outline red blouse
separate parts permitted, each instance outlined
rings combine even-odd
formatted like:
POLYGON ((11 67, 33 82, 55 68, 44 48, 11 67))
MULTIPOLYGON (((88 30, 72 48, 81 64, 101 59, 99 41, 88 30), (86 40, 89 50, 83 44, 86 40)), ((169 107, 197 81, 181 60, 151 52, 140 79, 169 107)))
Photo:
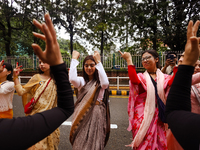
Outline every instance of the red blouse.
MULTIPOLYGON (((140 80, 139 79, 137 75, 136 70, 134 65, 128 65, 128 72, 130 81, 134 84, 138 85, 139 87, 139 93, 141 93, 145 92, 145 91, 142 85, 140 80)), ((169 86, 171 86, 173 82, 175 76, 178 69, 178 67, 174 67, 173 71, 174 73, 171 79, 169 80, 168 85, 169 86)))

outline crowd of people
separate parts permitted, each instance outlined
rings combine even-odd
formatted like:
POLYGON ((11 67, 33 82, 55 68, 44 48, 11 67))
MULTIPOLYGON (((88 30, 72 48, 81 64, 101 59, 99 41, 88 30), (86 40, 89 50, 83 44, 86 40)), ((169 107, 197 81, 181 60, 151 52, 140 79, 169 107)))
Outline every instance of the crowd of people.
MULTIPOLYGON (((33 23, 43 34, 33 32, 34 36, 43 40, 46 42, 46 48, 43 52, 39 45, 33 43, 32 48, 39 58, 39 74, 35 74, 26 84, 22 86, 19 81, 18 76, 22 70, 17 62, 15 69, 8 63, 0 62, 0 92, 1 96, 0 107, 0 141, 1 139, 0 149, 56 150, 58 149, 60 134, 58 127, 73 114, 72 125, 69 137, 73 150, 103 150, 108 142, 110 131, 109 90, 109 83, 108 78, 101 62, 100 55, 96 50, 93 55, 88 55, 83 62, 82 76, 77 75, 77 67, 79 63, 78 59, 80 55, 78 51, 73 51, 72 58, 69 71, 69 75, 65 64, 62 58, 56 36, 55 30, 51 20, 49 14, 45 14, 45 23, 40 24, 37 20, 33 20, 33 23), (22 98, 24 109, 30 101, 33 102, 30 112, 26 113, 26 117, 13 118, 13 104, 12 106, 13 95, 15 90, 22 98), (71 83, 77 90, 76 95, 77 99, 74 105, 73 93, 71 87, 71 83)), ((165 150, 200 149, 200 139, 199 132, 200 118, 200 77, 199 44, 200 38, 197 37, 197 33, 200 22, 196 21, 194 25, 190 20, 187 30, 187 41, 184 52, 178 61, 176 53, 169 53, 166 57, 165 65, 161 67, 158 53, 154 50, 147 50, 142 53, 141 58, 142 65, 147 70, 143 73, 136 73, 136 69, 132 61, 131 53, 118 51, 126 61, 128 66, 128 70, 130 90, 128 105, 129 126, 127 130, 132 131, 133 141, 127 146, 135 150, 144 150, 148 149, 155 150, 165 150)))

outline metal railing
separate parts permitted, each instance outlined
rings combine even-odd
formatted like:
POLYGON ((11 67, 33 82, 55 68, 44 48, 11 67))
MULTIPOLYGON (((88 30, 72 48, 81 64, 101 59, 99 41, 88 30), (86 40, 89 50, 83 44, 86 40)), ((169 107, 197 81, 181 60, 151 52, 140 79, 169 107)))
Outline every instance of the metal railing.
POLYGON ((29 79, 33 76, 18 76, 19 81, 21 85, 23 85, 27 83, 28 82, 22 82, 22 79, 29 79))
MULTIPOLYGON (((35 56, 26 56, 28 57, 22 56, 18 56, 20 57, 0 57, 0 60, 4 60, 4 61, 9 63, 12 64, 12 65, 14 68, 17 62, 24 67, 22 68, 25 69, 37 69, 39 65, 39 59, 35 56)), ((107 54, 103 56, 103 63, 104 69, 118 69, 122 68, 127 69, 127 64, 125 60, 123 59, 119 53, 116 53, 112 54, 107 54), (116 68, 114 67, 119 66, 116 68)), ((132 55, 133 64, 137 67, 135 68, 143 68, 141 61, 141 54, 136 54, 132 55)), ((162 52, 164 53, 159 52, 159 59, 160 57, 161 66, 164 66, 167 53, 162 52)), ((83 61, 86 56, 87 55, 80 55, 79 59, 79 64, 77 67, 77 69, 82 69, 82 67, 83 61)), ((71 59, 69 56, 63 56, 63 60, 64 60, 68 68, 70 67, 70 63, 71 59)), ((179 54, 180 56, 182 52, 176 52, 179 59, 179 54)))
POLYGON ((126 79, 129 80, 129 77, 122 77, 116 76, 118 77, 108 77, 108 79, 116 79, 116 84, 111 83, 113 84, 109 84, 110 87, 115 86, 113 87, 117 87, 117 90, 121 89, 119 88, 120 86, 123 87, 129 87, 129 84, 120 84, 120 80, 122 79, 126 79))
MULTIPOLYGON (((118 77, 108 77, 109 80, 114 79, 116 79, 116 83, 115 80, 113 83, 113 80, 111 84, 108 85, 111 87, 113 86, 118 88, 116 89, 119 90, 120 88, 121 87, 129 87, 129 84, 123 84, 125 83, 121 84, 120 85, 120 80, 124 79, 129 80, 129 77, 122 77, 116 76, 118 77)), ((19 79, 20 84, 24 85, 25 84, 28 82, 22 82, 22 79, 29 79, 33 76, 20 76, 18 77, 19 79)))

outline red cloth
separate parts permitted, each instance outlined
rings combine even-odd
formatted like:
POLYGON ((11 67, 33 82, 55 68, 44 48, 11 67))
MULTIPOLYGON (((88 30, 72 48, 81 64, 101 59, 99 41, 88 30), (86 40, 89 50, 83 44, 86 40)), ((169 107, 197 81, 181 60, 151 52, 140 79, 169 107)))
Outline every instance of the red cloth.
MULTIPOLYGON (((128 72, 130 81, 134 84, 138 85, 139 87, 139 93, 141 93, 145 92, 145 91, 142 85, 140 80, 139 79, 137 75, 136 70, 134 65, 128 65, 128 72)), ((169 86, 171 86, 173 82, 175 76, 178 69, 178 67, 174 67, 173 71, 174 73, 171 79, 169 80, 168 85, 169 86)))
POLYGON ((168 85, 169 86, 173 85, 172 84, 178 69, 178 67, 176 65, 173 70, 173 75, 171 79, 169 80, 168 85))
POLYGON ((128 65, 128 72, 130 81, 134 84, 138 85, 139 89, 139 94, 144 93, 142 92, 146 92, 145 91, 142 85, 140 80, 139 79, 137 75, 136 70, 134 65, 128 65))

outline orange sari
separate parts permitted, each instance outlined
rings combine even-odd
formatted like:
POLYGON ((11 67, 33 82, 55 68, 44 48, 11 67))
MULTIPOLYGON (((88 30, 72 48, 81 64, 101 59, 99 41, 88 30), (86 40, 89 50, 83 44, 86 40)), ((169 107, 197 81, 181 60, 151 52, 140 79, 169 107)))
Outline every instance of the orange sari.
POLYGON ((12 119, 13 117, 13 109, 9 109, 9 110, 4 112, 0 112, 0 117, 1 119, 4 118, 12 119))

